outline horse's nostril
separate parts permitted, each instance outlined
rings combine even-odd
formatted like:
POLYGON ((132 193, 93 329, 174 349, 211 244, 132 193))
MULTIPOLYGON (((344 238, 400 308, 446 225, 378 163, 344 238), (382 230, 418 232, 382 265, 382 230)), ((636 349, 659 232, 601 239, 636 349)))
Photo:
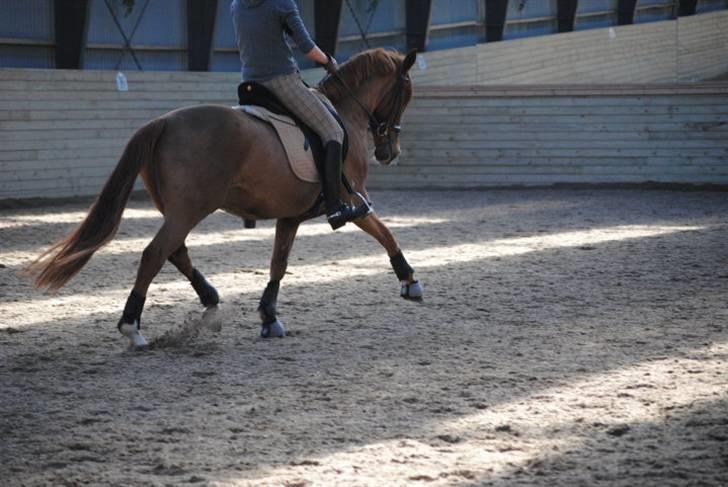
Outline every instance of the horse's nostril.
POLYGON ((376 159, 380 161, 389 160, 390 152, 387 148, 383 147, 381 148, 377 148, 375 151, 375 155, 376 159))

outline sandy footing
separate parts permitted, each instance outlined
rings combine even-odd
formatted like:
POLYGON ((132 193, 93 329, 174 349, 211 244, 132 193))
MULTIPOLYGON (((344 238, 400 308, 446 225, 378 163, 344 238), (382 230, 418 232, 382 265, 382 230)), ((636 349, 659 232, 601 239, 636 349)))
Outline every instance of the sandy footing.
POLYGON ((115 326, 134 279, 141 252, 162 219, 144 202, 132 201, 115 241, 97 254, 77 278, 55 295, 41 294, 17 273, 25 264, 84 217, 83 205, 0 211, 0 484, 6 485, 273 485, 277 486, 518 485, 726 485, 728 474, 728 201, 725 193, 622 190, 518 191, 373 193, 378 212, 391 227, 425 288, 425 303, 405 302, 384 251, 373 239, 352 227, 332 234, 321 220, 302 226, 281 291, 278 311, 291 336, 267 341, 258 338, 257 304, 266 283, 274 229, 270 221, 246 231, 239 219, 218 212, 201 224, 187 240, 193 262, 220 291, 222 330, 196 329, 202 311, 190 285, 168 264, 150 289, 143 317, 143 330, 155 349, 131 354, 115 326))

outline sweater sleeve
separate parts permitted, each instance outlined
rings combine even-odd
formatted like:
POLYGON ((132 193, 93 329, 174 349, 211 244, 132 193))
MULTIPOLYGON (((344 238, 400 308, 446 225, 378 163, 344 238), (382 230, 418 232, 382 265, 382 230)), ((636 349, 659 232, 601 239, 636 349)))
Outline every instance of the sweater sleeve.
POLYGON ((278 0, 279 12, 283 26, 287 27, 291 34, 299 49, 305 54, 315 47, 315 43, 311 38, 303 22, 296 4, 294 0, 278 0))

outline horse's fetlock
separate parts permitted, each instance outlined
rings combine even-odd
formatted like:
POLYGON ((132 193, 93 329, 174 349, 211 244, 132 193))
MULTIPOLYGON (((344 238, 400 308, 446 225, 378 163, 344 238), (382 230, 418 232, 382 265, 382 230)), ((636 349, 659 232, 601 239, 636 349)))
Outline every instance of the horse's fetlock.
POLYGON ((396 275, 400 281, 411 281, 414 273, 414 269, 410 266, 403 255, 401 249, 399 252, 390 258, 390 262, 394 271, 396 275))
POLYGON ((190 281, 197 294, 203 306, 208 307, 217 305, 220 301, 218 292, 197 269, 193 269, 192 277, 190 281))
POLYGON ((268 323, 276 320, 277 312, 276 314, 277 300, 280 287, 280 280, 273 280, 268 283, 265 289, 258 308, 263 323, 268 323))
POLYGON ((258 309, 261 319, 263 323, 268 323, 277 320, 277 307, 275 303, 261 303, 258 309))
POLYGON ((141 323, 141 316, 145 302, 145 297, 136 291, 132 290, 128 298, 123 311, 122 317, 119 323, 119 327, 123 324, 141 323))

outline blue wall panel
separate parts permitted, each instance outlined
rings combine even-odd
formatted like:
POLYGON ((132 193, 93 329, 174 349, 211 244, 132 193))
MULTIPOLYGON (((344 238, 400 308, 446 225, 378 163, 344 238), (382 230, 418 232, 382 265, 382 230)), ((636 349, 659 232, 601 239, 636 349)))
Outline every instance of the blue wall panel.
MULTIPOLYGON (((135 44, 163 46, 181 46, 186 44, 186 0, 150 0, 132 41, 135 44)), ((115 44, 123 44, 123 40, 103 0, 92 0, 91 4, 88 37, 88 43, 115 44)), ((110 0, 110 4, 128 37, 141 15, 146 0, 135 0, 135 5, 131 13, 127 16, 121 0, 110 0)))
POLYGON ((53 2, 49 0, 0 0, 0 37, 53 41, 54 33, 53 2))
POLYGON ((6 45, 0 45, 0 67, 37 68, 53 68, 55 64, 54 37, 53 2, 49 0, 0 0, 0 38, 17 39, 19 43, 6 45), (40 45, 31 45, 36 42, 40 45))
POLYGON ((482 27, 464 27, 453 30, 445 31, 433 31, 430 33, 429 42, 427 47, 428 51, 453 48, 474 45, 481 41, 482 37, 482 27))
POLYGON ((51 69, 55 67, 55 49, 47 47, 25 46, 16 46, 0 45, 0 68, 6 67, 19 68, 30 68, 51 69))
MULTIPOLYGON (((119 50, 101 49, 86 50, 84 61, 85 69, 90 69, 111 70, 118 69, 122 71, 138 71, 136 64, 129 52, 123 52, 119 50)), ((186 71, 187 67, 187 55, 186 51, 170 51, 166 52, 158 51, 135 51, 135 54, 141 65, 144 71, 186 71)))
MULTIPOLYGON (((557 0, 508 0, 507 21, 516 19, 523 20, 541 17, 556 17, 557 7, 557 0)), ((591 3, 589 0, 585 3, 591 3)), ((585 0, 581 0, 582 4, 585 0)))
POLYGON ((238 56, 236 52, 236 42, 232 20, 230 14, 230 0, 218 0, 217 14, 213 39, 213 50, 210 69, 213 71, 223 71, 234 72, 240 70, 240 64, 238 56))
POLYGON ((347 6, 345 0, 342 9, 340 32, 340 40, 337 50, 337 59, 344 60, 356 53, 366 49, 366 46, 360 37, 360 32, 356 24, 354 14, 358 18, 359 22, 365 30, 369 24, 368 34, 375 34, 373 38, 368 39, 370 47, 381 47, 395 49, 403 51, 406 45, 405 26, 405 7, 404 0, 395 2, 381 0, 375 10, 369 11, 369 0, 349 0, 354 11, 353 15, 347 6), (385 37, 377 37, 376 33, 391 33, 385 37), (352 40, 341 39, 352 36, 357 37, 352 40))
MULTIPOLYGON (((350 0, 351 5, 363 28, 365 28, 371 17, 371 23, 370 32, 404 31, 405 23, 405 5, 404 1, 386 1, 380 0, 372 16, 372 12, 368 11, 369 4, 369 0, 350 0)), ((342 7, 342 19, 340 29, 340 35, 345 36, 358 34, 359 32, 354 19, 350 12, 345 1, 342 7)))
POLYGON ((674 2, 665 0, 638 0, 637 6, 634 19, 636 23, 641 23, 673 19, 674 2), (654 7, 652 8, 643 8, 645 7, 654 7))
POLYGON ((236 44, 232 20, 230 13, 230 0, 218 0, 217 10, 217 14, 213 39, 213 48, 234 48, 236 44))
POLYGON ((504 35, 504 39, 509 39, 550 34, 558 32, 557 17, 557 0, 510 0, 508 6, 504 35))
POLYGON ((480 0, 433 0, 432 5, 431 24, 435 25, 468 21, 479 20, 480 12, 479 5, 483 2, 480 0))
POLYGON ((581 0, 578 4, 576 15, 575 30, 581 30, 595 28, 612 26, 617 24, 617 10, 618 0, 591 0, 585 1, 581 0), (600 14, 598 15, 588 15, 590 14, 600 14))
MULTIPOLYGON (((128 15, 120 0, 110 0, 110 4, 127 37, 131 35, 135 25, 139 20, 139 25, 131 41, 132 45, 159 47, 159 50, 137 50, 135 53, 145 71, 187 70, 186 53, 186 0, 172 0, 158 1, 150 0, 146 10, 144 6, 147 0, 136 0, 134 8, 128 15)), ((88 46, 84 58, 84 69, 114 69, 121 56, 121 49, 124 44, 123 37, 115 23, 112 16, 103 0, 92 0, 90 13, 87 42, 88 46), (101 44, 103 48, 93 48, 101 44)), ((120 69, 133 70, 137 68, 129 53, 125 53, 120 69)))
MULTIPOLYGON (((0 45, 0 67, 52 68, 54 64, 53 0, 0 0, 0 38, 17 39, 0 45)), ((186 0, 150 0, 131 45, 146 47, 136 52, 144 70, 187 70, 186 0)), ((472 45, 483 41, 483 0, 432 0, 432 19, 428 50, 444 49, 472 45), (473 25, 437 29, 437 26, 469 22, 473 25)), ((84 53, 84 67, 88 69, 114 69, 122 56, 123 40, 103 0, 91 0, 87 42, 92 46, 84 53)), ((363 28, 370 22, 370 46, 393 48, 401 51, 405 49, 405 0, 381 0, 373 15, 369 10, 370 0, 349 0, 363 28)), ((504 34, 506 39, 556 33, 557 0, 510 0, 504 34)), ((213 42, 212 71, 238 71, 240 67, 229 9, 231 0, 218 0, 218 10, 213 42)), ((618 0, 579 0, 575 25, 577 30, 616 25, 618 0)), ((344 0, 341 22, 337 58, 342 61, 365 48, 352 14, 344 0)), ((635 22, 651 22, 672 18, 671 0, 639 0, 635 22)), ((137 0, 131 15, 126 15, 122 0, 109 0, 125 31, 130 34, 147 0, 137 0)), ((297 0, 304 21, 314 36, 314 0, 297 0)), ((698 13, 728 8, 728 0, 698 0, 698 13)), ((120 67, 124 70, 137 70, 136 66, 129 54, 125 52, 120 67)), ((296 56, 302 69, 313 66, 296 50, 296 56)))
MULTIPOLYGON (((483 23, 481 5, 483 1, 477 0, 433 0, 432 6, 431 23, 432 28, 440 25, 465 22, 474 22, 483 23)), ((427 49, 436 50, 473 45, 482 41, 483 33, 483 25, 473 25, 475 26, 459 27, 445 30, 431 29, 427 49)))
MULTIPOLYGON (((696 11, 698 13, 703 13, 718 10, 724 9, 728 7, 728 2, 725 0, 698 0, 698 3, 696 11)), ((728 29, 728 25, 726 28, 728 29)))

